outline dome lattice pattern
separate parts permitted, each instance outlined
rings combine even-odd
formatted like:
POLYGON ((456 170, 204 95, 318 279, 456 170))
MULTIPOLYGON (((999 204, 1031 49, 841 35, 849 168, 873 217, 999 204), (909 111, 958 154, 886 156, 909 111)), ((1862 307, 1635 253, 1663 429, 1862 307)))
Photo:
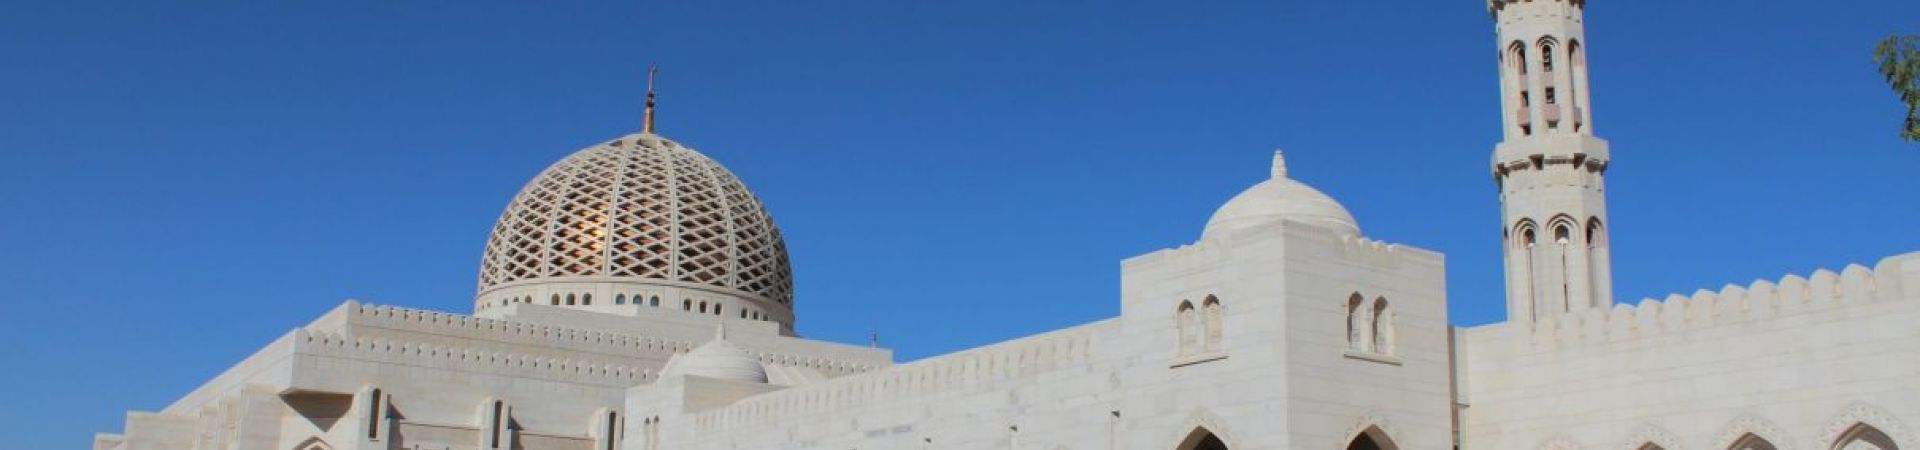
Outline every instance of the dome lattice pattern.
POLYGON ((732 289, 782 305, 791 305, 792 277, 783 238, 761 203, 734 174, 701 153, 653 135, 632 135, 579 151, 548 167, 521 190, 498 220, 483 254, 478 292, 483 296, 492 288, 520 282, 562 277, 635 278, 675 281, 732 289))

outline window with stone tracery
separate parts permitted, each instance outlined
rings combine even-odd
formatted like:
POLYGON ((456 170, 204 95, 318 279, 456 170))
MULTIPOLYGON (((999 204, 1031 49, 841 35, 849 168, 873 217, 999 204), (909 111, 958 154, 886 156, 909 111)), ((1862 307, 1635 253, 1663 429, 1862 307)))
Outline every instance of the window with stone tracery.
POLYGON ((1386 356, 1394 354, 1395 340, 1395 321, 1396 315, 1389 301, 1383 297, 1377 297, 1370 301, 1362 293, 1355 292, 1349 296, 1346 302, 1346 320, 1347 348, 1349 352, 1366 353, 1386 356))
POLYGON ((1216 296, 1208 295, 1197 306, 1190 300, 1181 301, 1175 311, 1175 325, 1177 338, 1176 365, 1184 365, 1217 359, 1224 349, 1224 305, 1216 296))

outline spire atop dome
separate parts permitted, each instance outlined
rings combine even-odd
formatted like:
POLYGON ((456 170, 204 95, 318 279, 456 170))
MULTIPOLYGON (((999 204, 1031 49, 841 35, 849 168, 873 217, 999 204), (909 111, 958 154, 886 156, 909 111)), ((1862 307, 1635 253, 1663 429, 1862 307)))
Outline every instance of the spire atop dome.
POLYGON ((644 115, 643 133, 648 134, 655 134, 655 99, 654 82, 658 72, 657 65, 650 65, 648 71, 647 88, 644 115))
POLYGON ((1276 148, 1274 153, 1271 171, 1271 179, 1284 179, 1288 177, 1286 164, 1284 159, 1283 150, 1276 148))

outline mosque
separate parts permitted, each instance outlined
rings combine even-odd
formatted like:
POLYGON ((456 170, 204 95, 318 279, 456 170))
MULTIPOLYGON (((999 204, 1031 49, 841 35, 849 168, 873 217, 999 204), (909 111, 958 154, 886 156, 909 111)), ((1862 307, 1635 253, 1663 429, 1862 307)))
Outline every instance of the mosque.
POLYGON ((1920 252, 1891 256, 1870 267, 1857 265, 1621 304, 1612 297, 1605 178, 1612 154, 1593 129, 1581 0, 1489 0, 1498 35, 1504 141, 1495 146, 1489 166, 1502 206, 1508 321, 1471 328, 1448 324, 1442 255, 1410 245, 1372 241, 1339 202, 1298 180, 1276 153, 1270 176, 1219 207, 1195 241, 1123 260, 1120 316, 900 365, 884 349, 811 340, 795 335, 793 278, 783 236, 757 197, 724 166, 647 128, 575 152, 537 174, 507 205, 483 250, 471 315, 348 302, 280 337, 158 412, 130 411, 121 434, 96 435, 95 450, 697 450, 754 449, 912 450, 955 449, 1057 450, 1386 449, 1809 450, 1920 449, 1920 325, 1920 252))

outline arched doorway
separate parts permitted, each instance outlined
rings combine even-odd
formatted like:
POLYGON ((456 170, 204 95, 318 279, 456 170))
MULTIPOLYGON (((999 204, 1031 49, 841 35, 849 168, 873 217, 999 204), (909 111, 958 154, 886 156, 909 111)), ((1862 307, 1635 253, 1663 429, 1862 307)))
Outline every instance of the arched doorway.
POLYGON ((1353 437, 1346 447, 1347 450, 1398 450, 1397 445, 1388 437, 1384 431, 1377 427, 1370 427, 1353 437))
POLYGON ((1187 438, 1182 441, 1176 450, 1228 450, 1228 448, 1221 439, 1205 428, 1197 428, 1189 434, 1187 438))

